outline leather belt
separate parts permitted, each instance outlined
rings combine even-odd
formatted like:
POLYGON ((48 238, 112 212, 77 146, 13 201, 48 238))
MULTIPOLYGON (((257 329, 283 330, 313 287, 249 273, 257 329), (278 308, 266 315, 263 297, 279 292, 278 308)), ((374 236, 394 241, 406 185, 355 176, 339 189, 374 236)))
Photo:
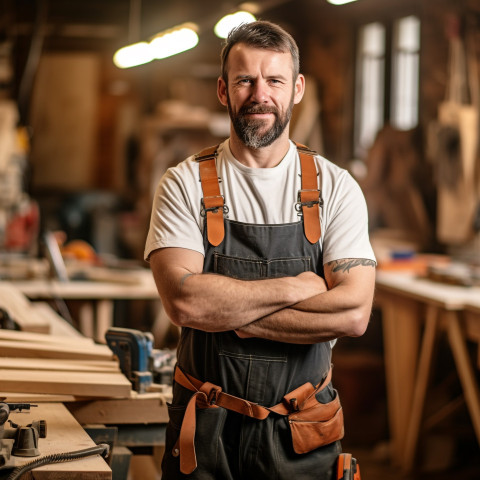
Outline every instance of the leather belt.
POLYGON ((194 392, 187 405, 180 432, 179 438, 173 450, 173 456, 180 456, 180 471, 184 474, 191 474, 197 466, 194 441, 196 428, 196 408, 217 408, 221 407, 263 421, 271 412, 285 416, 307 408, 317 402, 315 395, 322 390, 330 383, 332 375, 332 367, 322 382, 315 386, 308 382, 284 396, 283 401, 272 407, 265 407, 256 403, 234 396, 222 391, 221 387, 208 382, 202 382, 183 371, 176 365, 174 379, 180 385, 194 392))

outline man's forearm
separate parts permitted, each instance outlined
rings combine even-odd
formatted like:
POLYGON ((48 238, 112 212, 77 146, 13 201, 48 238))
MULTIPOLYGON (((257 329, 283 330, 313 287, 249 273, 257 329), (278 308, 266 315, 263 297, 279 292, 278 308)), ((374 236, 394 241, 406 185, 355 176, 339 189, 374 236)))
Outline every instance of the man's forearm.
POLYGON ((305 272, 297 276, 271 279, 246 281, 209 273, 201 273, 204 258, 195 252, 186 251, 182 249, 166 249, 157 251, 151 258, 151 266, 164 307, 169 317, 176 325, 194 328, 206 331, 224 331, 238 329, 253 321, 300 302, 326 289, 323 279, 310 272, 305 272))
MULTIPOLYGON (((336 311, 327 311, 319 312, 293 306, 285 308, 247 325, 236 331, 240 337, 258 337, 276 341, 290 343, 311 344, 330 340, 344 336, 359 336, 363 333, 368 323, 369 309, 358 307, 336 311)), ((325 294, 319 295, 325 298, 325 294)), ((324 310, 332 310, 328 308, 324 310)))
POLYGON ((174 318, 177 324, 207 331, 222 331, 238 329, 256 320, 297 303, 296 299, 302 296, 300 285, 291 277, 274 279, 246 281, 213 274, 195 274, 183 278, 175 303, 174 318))
POLYGON ((363 263, 352 274, 344 269, 342 273, 335 270, 339 265, 329 265, 331 274, 330 279, 331 289, 325 292, 307 299, 294 305, 270 314, 259 320, 253 322, 237 331, 239 337, 257 337, 290 343, 315 343, 345 336, 359 336, 363 334, 368 324, 373 299, 374 281, 374 270, 369 263, 363 263))

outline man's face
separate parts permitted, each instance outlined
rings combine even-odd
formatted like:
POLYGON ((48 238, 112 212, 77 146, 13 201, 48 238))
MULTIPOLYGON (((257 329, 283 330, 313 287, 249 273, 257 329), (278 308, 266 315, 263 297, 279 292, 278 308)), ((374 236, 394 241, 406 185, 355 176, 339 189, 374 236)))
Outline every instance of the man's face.
POLYGON ((293 105, 299 102, 303 94, 303 79, 301 75, 294 82, 293 77, 292 62, 290 54, 249 47, 243 44, 236 44, 229 53, 227 68, 228 72, 228 87, 221 78, 218 85, 218 95, 222 103, 227 106, 235 134, 246 146, 256 149, 270 145, 285 132, 291 118, 293 105))

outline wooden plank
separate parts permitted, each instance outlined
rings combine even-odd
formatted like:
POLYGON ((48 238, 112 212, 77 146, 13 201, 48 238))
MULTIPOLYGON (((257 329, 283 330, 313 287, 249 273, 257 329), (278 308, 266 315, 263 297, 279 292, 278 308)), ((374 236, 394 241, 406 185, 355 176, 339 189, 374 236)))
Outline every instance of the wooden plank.
POLYGON ((12 318, 20 327, 23 331, 27 331, 45 333, 49 333, 50 329, 50 326, 43 316, 39 315, 32 307, 27 298, 18 289, 8 282, 0 282, 0 306, 7 310, 12 318))
POLYGON ((60 361, 57 359, 38 359, 22 358, 0 357, 0 369, 37 370, 62 371, 95 372, 113 373, 120 372, 119 364, 115 361, 99 361, 77 360, 64 360, 60 361))
POLYGON ((33 393, 61 394, 94 397, 130 397, 131 384, 123 374, 119 373, 64 372, 40 371, 34 372, 23 370, 14 370, 0 369, 0 381, 3 390, 12 392, 33 393))
POLYGON ((47 334, 8 330, 4 330, 0 329, 0 340, 11 340, 21 342, 21 341, 43 343, 63 345, 64 346, 69 345, 76 346, 83 345, 87 348, 95 345, 94 341, 90 338, 84 337, 83 336, 77 337, 59 336, 47 334))
POLYGON ((54 344, 39 344, 32 342, 20 342, 5 340, 0 340, 0 355, 8 357, 43 358, 77 359, 94 360, 112 360, 113 354, 107 346, 99 345, 91 345, 87 348, 81 346, 76 348, 69 344, 65 347, 54 344))
POLYGON ((66 406, 80 424, 132 424, 155 423, 168 423, 167 398, 164 394, 155 393, 151 394, 133 395, 129 398, 123 399, 110 399, 90 401, 83 401, 70 403, 66 406))
POLYGON ((44 402, 53 403, 60 403, 86 400, 86 398, 77 396, 67 395, 39 394, 26 393, 10 392, 6 392, 0 391, 0 401, 4 402, 17 403, 31 403, 35 404, 44 402))
MULTIPOLYGON (((20 425, 28 424, 35 420, 45 420, 47 424, 47 437, 39 440, 39 449, 42 456, 79 450, 95 446, 93 441, 63 405, 58 403, 42 404, 32 409, 29 414, 12 412, 9 418, 20 425)), ((99 455, 97 455, 73 461, 51 464, 36 468, 28 474, 28 478, 35 480, 111 480, 112 476, 111 469, 99 455)), ((16 466, 24 465, 33 459, 26 457, 14 457, 16 466)))
POLYGON ((83 335, 74 327, 52 309, 48 303, 39 301, 37 302, 31 302, 32 307, 38 316, 44 319, 49 325, 49 333, 53 335, 64 336, 79 338, 83 338, 83 335))

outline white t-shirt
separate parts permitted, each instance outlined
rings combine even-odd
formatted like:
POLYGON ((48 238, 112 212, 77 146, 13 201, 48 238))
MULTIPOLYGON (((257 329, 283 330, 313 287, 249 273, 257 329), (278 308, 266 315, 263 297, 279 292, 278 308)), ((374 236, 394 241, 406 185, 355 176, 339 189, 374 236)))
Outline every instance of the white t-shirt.
MULTIPOLYGON (((298 191, 301 187, 300 162, 295 144, 291 142, 289 150, 280 163, 272 168, 252 168, 244 166, 234 158, 227 140, 219 146, 217 161, 217 172, 220 179, 220 189, 229 210, 227 216, 231 220, 256 224, 278 224, 298 222, 300 218, 295 208, 298 191)), ((321 244, 324 264, 341 258, 362 258, 376 260, 369 241, 367 208, 361 189, 348 172, 320 156, 315 156, 317 171, 320 171, 323 206, 320 210, 321 224, 321 244)), ((194 250, 204 254, 203 237, 204 219, 201 215, 201 200, 203 196, 198 165, 193 156, 167 171, 157 187, 154 199, 150 226, 144 254, 146 261, 153 250, 166 247, 178 247, 194 250)))

